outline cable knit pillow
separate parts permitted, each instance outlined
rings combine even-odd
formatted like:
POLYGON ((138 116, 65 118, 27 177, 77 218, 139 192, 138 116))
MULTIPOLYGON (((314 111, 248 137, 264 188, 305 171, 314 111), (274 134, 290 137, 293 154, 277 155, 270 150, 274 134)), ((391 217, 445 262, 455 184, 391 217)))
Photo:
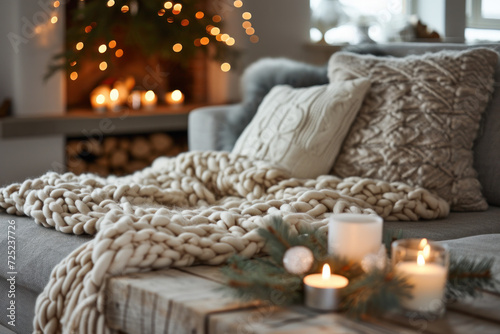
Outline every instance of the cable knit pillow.
POLYGON ((493 77, 498 55, 492 50, 483 48, 463 51, 442 51, 437 53, 401 58, 385 58, 347 53, 337 53, 332 56, 329 63, 328 74, 331 82, 363 77, 369 78, 372 84, 335 164, 331 173, 342 177, 359 176, 380 179, 387 181, 400 181, 413 185, 419 185, 435 192, 451 204, 451 209, 457 211, 472 211, 485 210, 488 206, 481 193, 480 185, 473 167, 473 143, 477 133, 481 117, 493 90, 493 77))
POLYGON ((357 79, 352 81, 338 82, 326 85, 295 89, 289 86, 283 85, 276 86, 266 95, 258 109, 256 114, 237 141, 231 153, 246 155, 253 158, 271 161, 289 170, 293 177, 304 178, 314 178, 323 174, 328 174, 339 151, 343 140, 361 105, 364 96, 370 85, 368 79, 357 79))

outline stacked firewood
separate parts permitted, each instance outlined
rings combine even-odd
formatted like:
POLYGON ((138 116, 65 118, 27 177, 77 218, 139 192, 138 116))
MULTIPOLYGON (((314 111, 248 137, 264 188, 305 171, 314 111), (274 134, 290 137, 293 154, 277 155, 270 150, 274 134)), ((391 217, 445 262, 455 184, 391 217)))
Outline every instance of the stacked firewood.
POLYGON ((155 133, 148 135, 144 135, 112 137, 106 137, 99 140, 95 138, 87 139, 68 139, 66 147, 66 153, 67 167, 68 171, 78 174, 90 172, 103 176, 114 175, 126 175, 142 169, 150 165, 158 156, 174 156, 187 150, 186 140, 183 138, 175 140, 172 136, 164 133, 155 133))

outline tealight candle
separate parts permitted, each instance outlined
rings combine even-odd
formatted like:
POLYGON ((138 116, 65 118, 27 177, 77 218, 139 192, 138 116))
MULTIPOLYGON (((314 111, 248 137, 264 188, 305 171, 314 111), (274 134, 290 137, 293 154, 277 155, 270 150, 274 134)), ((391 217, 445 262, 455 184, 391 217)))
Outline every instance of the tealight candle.
POLYGON ((142 95, 140 91, 134 90, 136 91, 132 91, 128 97, 128 103, 129 107, 133 110, 137 110, 140 109, 141 105, 141 99, 142 95))
POLYGON ((104 110, 105 112, 109 102, 110 90, 108 86, 106 86, 102 85, 97 87, 91 92, 90 96, 90 100, 92 107, 95 111, 104 112, 104 110))
POLYGON ((141 100, 142 105, 147 109, 152 109, 156 106, 157 102, 157 97, 155 93, 151 90, 146 91, 148 92, 143 93, 141 100))
POLYGON ((120 95, 118 89, 115 88, 111 90, 109 96, 109 100, 108 107, 110 111, 118 111, 120 108, 120 95))
POLYGON ((383 220, 381 217, 373 215, 351 214, 335 214, 330 217, 328 236, 328 242, 329 252, 352 261, 360 262, 366 255, 373 253, 377 253, 382 243, 382 236, 383 220))
POLYGON ((429 242, 425 239, 406 239, 393 242, 393 256, 392 254, 393 265, 396 273, 406 278, 408 283, 413 286, 411 290, 412 298, 406 298, 402 300, 402 306, 408 310, 439 315, 444 312, 443 298, 446 284, 449 259, 448 252, 445 247, 429 242))
POLYGON ((321 274, 311 274, 304 277, 305 305, 308 307, 325 311, 333 311, 338 310, 340 303, 342 289, 346 287, 349 282, 347 278, 343 276, 331 274, 331 270, 329 264, 324 264, 321 274))
POLYGON ((184 101, 184 97, 183 93, 179 90, 174 90, 174 91, 166 93, 165 98, 166 103, 170 105, 181 105, 184 101))

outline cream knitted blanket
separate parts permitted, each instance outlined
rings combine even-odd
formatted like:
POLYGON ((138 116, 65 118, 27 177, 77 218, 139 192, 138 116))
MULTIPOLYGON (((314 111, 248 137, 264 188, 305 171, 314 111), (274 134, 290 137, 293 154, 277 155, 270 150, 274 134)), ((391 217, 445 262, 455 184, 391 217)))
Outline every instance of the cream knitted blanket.
POLYGON ((0 205, 7 213, 32 216, 38 224, 66 233, 83 234, 96 234, 95 238, 75 250, 53 269, 49 283, 37 300, 34 324, 36 333, 107 333, 112 332, 106 327, 104 314, 106 279, 112 276, 170 267, 188 266, 198 263, 221 264, 234 253, 252 257, 262 249, 263 243, 256 231, 269 215, 278 215, 294 227, 304 224, 325 228, 329 212, 375 213, 387 220, 403 220, 432 219, 447 216, 449 208, 445 201, 423 189, 408 186, 402 183, 391 183, 354 177, 342 179, 332 176, 322 176, 315 179, 290 179, 287 172, 264 161, 253 161, 245 157, 222 152, 190 152, 171 158, 159 158, 149 167, 130 176, 101 178, 91 174, 83 175, 48 173, 39 178, 0 189, 0 205))

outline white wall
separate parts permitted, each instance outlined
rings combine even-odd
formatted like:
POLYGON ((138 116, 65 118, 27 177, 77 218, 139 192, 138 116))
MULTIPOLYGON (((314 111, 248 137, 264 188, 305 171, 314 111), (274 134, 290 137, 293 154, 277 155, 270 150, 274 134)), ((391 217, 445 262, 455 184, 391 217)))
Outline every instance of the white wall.
POLYGON ((464 32, 466 25, 466 17, 465 12, 466 4, 466 0, 413 0, 416 12, 420 19, 431 28, 435 30, 443 37, 446 42, 451 42, 462 43, 465 41, 464 32))
MULTIPOLYGON (((240 75, 247 66, 257 60, 264 57, 284 57, 311 62, 317 62, 318 56, 305 46, 309 41, 310 17, 310 6, 308 0, 245 0, 242 8, 235 8, 231 6, 217 8, 224 18, 224 27, 228 33, 237 39, 234 47, 241 56, 229 74, 222 74, 215 65, 211 70, 209 87, 212 91, 209 95, 217 98, 211 102, 217 103, 225 101, 236 101, 240 99, 240 75), (252 14, 251 22, 259 39, 259 43, 251 43, 242 26, 242 21, 241 13, 248 11, 252 14)), ((232 4, 232 0, 227 2, 232 4)))
MULTIPOLYGON (((46 72, 48 62, 54 53, 63 49, 64 15, 58 15, 59 20, 55 25, 48 22, 55 11, 51 5, 54 1, 44 0, 3 0, 0 16, 0 99, 11 98, 13 103, 13 113, 16 117, 48 115, 58 115, 63 114, 65 109, 64 75, 60 72, 45 82, 43 78, 46 72), (40 26, 39 34, 34 32, 36 26, 40 26)), ((64 139, 61 135, 47 138, 7 139, 0 139, 0 184, 11 182, 38 175, 61 165, 64 160, 64 139)), ((59 12, 64 13, 61 5, 59 12)))

